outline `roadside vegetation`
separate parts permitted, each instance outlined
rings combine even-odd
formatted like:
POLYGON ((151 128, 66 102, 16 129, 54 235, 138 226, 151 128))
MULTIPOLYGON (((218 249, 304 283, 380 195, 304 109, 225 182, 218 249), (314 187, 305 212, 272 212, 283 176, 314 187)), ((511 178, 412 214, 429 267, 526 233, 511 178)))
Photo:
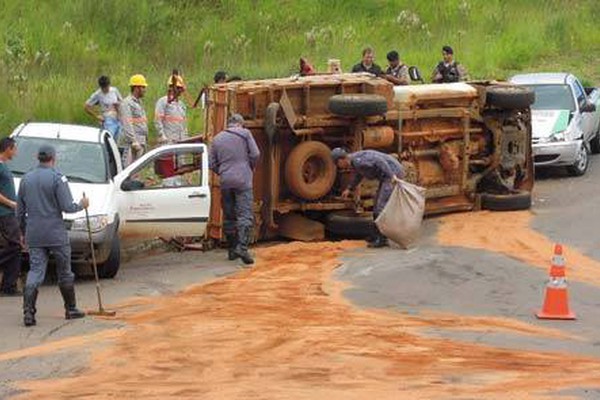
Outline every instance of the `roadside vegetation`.
MULTIPOLYGON (((214 71, 221 69, 244 78, 258 78, 288 76, 296 72, 299 56, 305 56, 320 70, 325 70, 328 58, 341 58, 343 70, 347 71, 359 60, 362 48, 369 45, 376 49, 376 62, 384 66, 387 51, 397 49, 405 63, 418 66, 426 79, 440 57, 441 47, 446 44, 453 46, 457 60, 466 66, 472 78, 504 78, 517 71, 568 70, 576 73, 590 85, 600 79, 595 57, 600 48, 600 2, 596 0, 449 0, 442 1, 319 0, 224 0, 70 1, 2 0, 0 44, 4 47, 0 57, 0 135, 8 135, 22 120, 57 121, 90 124, 94 123, 83 111, 82 104, 96 87, 96 78, 102 74, 110 75, 114 84, 126 96, 128 76, 142 72, 150 82, 145 103, 149 117, 153 117, 154 102, 164 93, 167 78, 172 68, 179 68, 186 80, 190 100, 194 99, 203 85, 211 82, 214 71)), ((190 110, 190 132, 199 132, 203 126, 200 110, 190 110)))

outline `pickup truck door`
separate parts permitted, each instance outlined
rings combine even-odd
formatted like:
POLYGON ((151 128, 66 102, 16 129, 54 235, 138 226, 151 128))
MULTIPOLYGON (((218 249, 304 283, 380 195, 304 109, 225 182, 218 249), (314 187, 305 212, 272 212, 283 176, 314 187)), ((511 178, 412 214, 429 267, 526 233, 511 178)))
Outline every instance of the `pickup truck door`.
POLYGON ((206 144, 179 144, 160 147, 151 151, 129 166, 115 178, 117 201, 121 223, 121 235, 125 238, 145 238, 183 236, 204 236, 210 208, 210 192, 208 182, 208 157, 206 144))

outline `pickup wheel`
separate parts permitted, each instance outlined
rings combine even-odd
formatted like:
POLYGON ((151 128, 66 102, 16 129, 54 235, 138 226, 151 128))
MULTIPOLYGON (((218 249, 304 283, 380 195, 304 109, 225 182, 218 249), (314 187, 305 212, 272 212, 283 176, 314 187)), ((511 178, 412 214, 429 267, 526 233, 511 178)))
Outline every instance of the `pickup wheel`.
POLYGON ((577 158, 575 162, 572 166, 567 167, 568 173, 572 176, 583 176, 586 172, 588 168, 589 164, 589 156, 587 148, 584 142, 581 146, 577 154, 577 158))
POLYGON ((375 234, 376 230, 375 224, 371 213, 362 213, 358 214, 352 211, 339 211, 329 213, 326 218, 325 225, 327 232, 341 238, 347 238, 362 239, 371 237, 375 234))
POLYGON ((115 232, 115 236, 113 239, 109 256, 107 260, 103 263, 97 266, 98 270, 98 274, 99 278, 104 279, 111 279, 115 277, 120 267, 120 241, 118 237, 115 232))
POLYGON ((528 108, 535 100, 535 93, 530 89, 525 87, 510 85, 489 86, 486 91, 486 104, 495 107, 505 109, 521 109, 528 108))
POLYGON ((481 208, 494 211, 513 211, 530 209, 532 204, 532 199, 531 192, 523 190, 519 190, 514 193, 506 194, 493 194, 485 193, 481 195, 481 208))
POLYGON ((366 94, 341 94, 332 96, 329 100, 329 109, 331 113, 344 116, 362 116, 364 117, 385 114, 387 111, 387 102, 386 98, 380 95, 366 94))
POLYGON ((285 164, 285 178, 288 187, 293 194, 305 200, 316 200, 326 195, 331 189, 336 177, 336 168, 331 157, 331 151, 328 146, 321 142, 317 141, 306 141, 298 145, 291 151, 285 164))

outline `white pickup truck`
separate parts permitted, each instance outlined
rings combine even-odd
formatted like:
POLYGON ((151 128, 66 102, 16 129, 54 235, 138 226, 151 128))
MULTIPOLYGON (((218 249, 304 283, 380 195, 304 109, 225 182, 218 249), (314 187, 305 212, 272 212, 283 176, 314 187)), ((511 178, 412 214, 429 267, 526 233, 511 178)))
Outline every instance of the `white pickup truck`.
MULTIPOLYGON (((18 155, 7 164, 15 176, 15 182, 17 189, 22 176, 37 164, 36 155, 41 144, 52 144, 57 150, 57 168, 68 178, 71 191, 75 199, 80 199, 84 192, 90 199, 89 211, 94 248, 100 275, 105 278, 115 277, 120 265, 120 243, 122 238, 154 238, 160 236, 204 236, 210 208, 210 192, 208 182, 208 156, 205 144, 180 144, 160 147, 151 151, 123 170, 119 151, 114 140, 108 131, 93 127, 50 123, 28 123, 18 126, 11 135, 17 141, 18 155)), ((72 246, 72 257, 74 265, 90 265, 91 253, 84 212, 63 215, 72 246)))
POLYGON ((574 176, 580 176, 586 173, 589 163, 589 153, 600 154, 600 91, 596 88, 584 88, 580 81, 572 74, 564 73, 535 73, 512 76, 510 83, 527 86, 535 91, 535 103, 531 105, 532 133, 534 161, 536 168, 543 167, 567 167, 568 172, 574 176))

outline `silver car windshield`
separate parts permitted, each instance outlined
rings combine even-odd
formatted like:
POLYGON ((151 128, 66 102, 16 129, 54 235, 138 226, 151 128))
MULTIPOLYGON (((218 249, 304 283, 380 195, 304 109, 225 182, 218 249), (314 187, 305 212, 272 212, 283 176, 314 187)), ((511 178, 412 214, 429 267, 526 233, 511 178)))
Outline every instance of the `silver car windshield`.
POLYGON ((56 168, 72 182, 100 183, 104 183, 108 182, 107 166, 105 160, 104 147, 99 143, 93 143, 77 141, 47 139, 28 137, 16 137, 18 151, 16 156, 7 164, 8 168, 12 171, 15 176, 21 176, 33 168, 38 164, 37 157, 37 152, 42 144, 51 144, 56 150, 56 168))
POLYGON ((572 112, 576 110, 575 103, 570 89, 568 85, 558 85, 555 84, 551 85, 535 85, 527 86, 535 92, 535 102, 530 108, 536 110, 568 110, 572 112))

